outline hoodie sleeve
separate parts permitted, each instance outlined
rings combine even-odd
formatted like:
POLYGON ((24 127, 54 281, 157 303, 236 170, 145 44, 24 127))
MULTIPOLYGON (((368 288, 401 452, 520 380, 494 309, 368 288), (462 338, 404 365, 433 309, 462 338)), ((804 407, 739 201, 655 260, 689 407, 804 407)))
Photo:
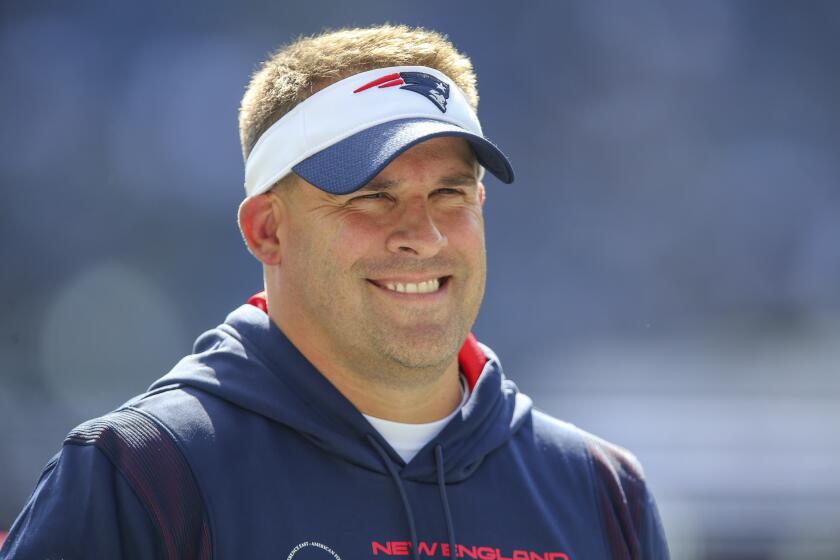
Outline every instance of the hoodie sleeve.
POLYGON ((204 560, 211 557, 211 540, 207 513, 202 496, 189 465, 174 438, 166 428, 149 416, 133 408, 125 408, 82 424, 67 435, 61 452, 46 468, 29 502, 13 526, 0 554, 0 560, 70 560, 97 558, 142 560, 186 558, 204 560))
POLYGON ((629 451, 590 435, 587 439, 587 447, 593 463, 597 499, 609 549, 614 559, 641 560, 669 560, 670 556, 664 532, 655 501, 646 484, 640 463, 629 451))
POLYGON ((71 560, 94 558, 125 559, 158 559, 154 529, 145 510, 124 478, 113 466, 108 458, 95 446, 65 445, 61 452, 46 467, 29 501, 13 525, 0 553, 2 560, 56 559, 71 560))

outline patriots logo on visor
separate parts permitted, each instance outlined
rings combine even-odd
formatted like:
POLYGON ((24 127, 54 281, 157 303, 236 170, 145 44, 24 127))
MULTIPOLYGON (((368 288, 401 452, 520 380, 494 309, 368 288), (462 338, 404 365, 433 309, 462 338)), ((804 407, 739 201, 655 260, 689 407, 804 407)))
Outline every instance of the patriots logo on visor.
POLYGON ((400 89, 412 91, 421 95, 432 101, 439 110, 445 113, 449 96, 450 85, 430 74, 419 72, 399 72, 386 75, 376 79, 356 89, 353 93, 358 93, 374 87, 383 88, 401 86, 400 89))

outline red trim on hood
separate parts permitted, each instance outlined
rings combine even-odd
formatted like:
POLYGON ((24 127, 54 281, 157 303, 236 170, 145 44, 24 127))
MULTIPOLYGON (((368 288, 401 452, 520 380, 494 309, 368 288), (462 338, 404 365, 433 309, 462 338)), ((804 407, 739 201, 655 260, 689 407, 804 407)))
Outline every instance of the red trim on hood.
POLYGON ((267 305, 266 292, 262 291, 250 297, 247 301, 247 303, 256 307, 262 310, 263 312, 268 313, 267 305))
MULTIPOLYGON (((477 340, 473 334, 469 333, 459 352, 458 357, 460 367, 466 379, 471 390, 473 390, 483 369, 488 360, 484 353, 480 347, 477 340)), ((252 296, 248 299, 247 303, 256 307, 267 313, 267 306, 266 293, 263 291, 252 296)))
POLYGON ((468 333, 467 337, 459 352, 458 357, 460 367, 468 383, 470 390, 473 390, 486 364, 489 360, 480 347, 476 338, 472 333, 468 333))

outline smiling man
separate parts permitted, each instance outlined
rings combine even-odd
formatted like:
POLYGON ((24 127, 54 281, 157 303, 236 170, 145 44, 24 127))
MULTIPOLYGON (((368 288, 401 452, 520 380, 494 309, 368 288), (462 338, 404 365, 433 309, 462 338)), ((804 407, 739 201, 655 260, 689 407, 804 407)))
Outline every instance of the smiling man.
POLYGON ((479 558, 484 560, 661 559, 669 557, 656 508, 637 461, 629 452, 538 411, 503 373, 498 358, 470 334, 484 293, 486 268, 483 214, 485 168, 504 183, 513 182, 513 171, 505 155, 484 136, 476 114, 477 96, 471 62, 438 33, 395 25, 332 32, 299 40, 275 53, 254 75, 239 110, 246 193, 238 218, 248 250, 263 264, 265 289, 196 341, 194 351, 143 394, 108 414, 75 428, 46 469, 0 554, 4 558, 281 558, 303 560, 382 558, 479 558))

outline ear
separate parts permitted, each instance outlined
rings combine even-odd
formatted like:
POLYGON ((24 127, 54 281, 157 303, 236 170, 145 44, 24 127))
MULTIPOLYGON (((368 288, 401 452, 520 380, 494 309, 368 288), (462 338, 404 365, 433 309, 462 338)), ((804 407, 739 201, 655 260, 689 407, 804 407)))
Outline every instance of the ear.
POLYGON ((486 193, 485 188, 482 182, 478 182, 478 197, 480 205, 483 207, 486 197, 486 193))
POLYGON ((281 263, 282 247, 282 226, 285 219, 286 208, 281 196, 273 196, 269 193, 264 193, 259 195, 248 197, 241 203, 238 213, 238 223, 245 242, 250 252, 265 265, 277 265, 281 263))

